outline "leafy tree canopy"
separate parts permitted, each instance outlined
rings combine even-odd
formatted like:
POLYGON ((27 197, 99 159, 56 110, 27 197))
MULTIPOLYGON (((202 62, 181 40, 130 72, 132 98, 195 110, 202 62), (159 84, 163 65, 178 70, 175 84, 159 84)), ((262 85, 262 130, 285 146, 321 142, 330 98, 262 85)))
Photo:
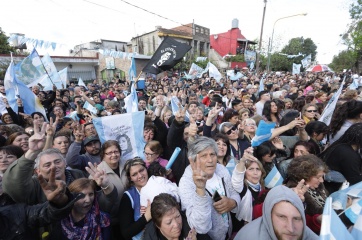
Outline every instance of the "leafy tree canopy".
POLYGON ((2 30, 0 26, 0 54, 9 54, 9 52, 15 52, 15 49, 9 45, 7 40, 8 38, 2 30))

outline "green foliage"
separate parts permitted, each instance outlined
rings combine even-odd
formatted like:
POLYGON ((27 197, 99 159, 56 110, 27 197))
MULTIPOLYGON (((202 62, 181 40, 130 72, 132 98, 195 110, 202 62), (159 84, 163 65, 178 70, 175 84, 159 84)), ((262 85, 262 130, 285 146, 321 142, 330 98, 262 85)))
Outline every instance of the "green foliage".
POLYGON ((244 56, 243 54, 239 54, 234 56, 229 57, 225 57, 225 60, 228 62, 245 62, 244 56))
MULTIPOLYGON (((314 62, 317 52, 317 47, 314 43, 311 38, 304 39, 302 37, 296 38, 291 39, 287 45, 283 47, 280 53, 291 55, 297 55, 300 53, 307 55, 311 54, 312 60, 314 62)), ((278 53, 273 53, 271 56, 270 69, 273 71, 291 71, 293 63, 301 64, 301 60, 305 57, 301 56, 293 58, 287 58, 287 56, 282 55, 278 53)))
POLYGON ((15 49, 9 45, 7 40, 8 38, 2 30, 0 26, 0 54, 9 54, 11 52, 15 52, 15 49))
POLYGON ((352 50, 347 50, 340 52, 338 55, 334 56, 331 64, 329 64, 329 68, 330 67, 336 72, 342 71, 344 69, 354 69, 355 66, 357 61, 355 52, 352 50))
POLYGON ((362 0, 355 0, 355 2, 351 4, 349 9, 350 17, 355 20, 360 20, 362 17, 362 0))

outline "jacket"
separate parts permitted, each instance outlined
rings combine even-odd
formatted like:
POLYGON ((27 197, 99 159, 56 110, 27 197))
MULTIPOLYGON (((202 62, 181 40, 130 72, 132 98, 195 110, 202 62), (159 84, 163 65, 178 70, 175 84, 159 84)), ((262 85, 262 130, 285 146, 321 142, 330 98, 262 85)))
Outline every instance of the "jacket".
MULTIPOLYGON (((224 240, 226 236, 230 236, 232 227, 230 212, 228 214, 228 225, 227 227, 222 215, 217 212, 213 206, 213 202, 212 197, 207 194, 200 196, 196 193, 196 187, 193 180, 193 175, 191 166, 188 166, 185 171, 180 181, 179 190, 181 201, 182 211, 186 211, 187 219, 190 227, 194 227, 199 234, 208 234, 213 239, 224 240)), ((237 205, 232 211, 234 213, 238 213, 240 210, 240 196, 233 188, 231 182, 231 177, 228 171, 224 166, 217 164, 216 169, 214 174, 223 179, 225 184, 225 190, 227 197, 236 201, 237 205)))
POLYGON ((78 169, 82 171, 85 171, 85 167, 89 166, 88 165, 88 162, 99 164, 101 161, 100 155, 93 156, 88 153, 82 154, 83 155, 80 154, 81 148, 81 143, 73 142, 70 146, 66 155, 66 157, 67 165, 74 169, 78 169))
POLYGON ((237 234, 234 239, 237 240, 250 239, 277 240, 274 230, 272 220, 272 215, 271 215, 274 205, 282 201, 288 201, 296 207, 300 213, 302 218, 304 227, 303 230, 303 240, 316 240, 320 238, 306 226, 306 221, 303 204, 297 195, 290 189, 282 185, 270 189, 269 193, 268 193, 263 205, 263 215, 244 226, 237 234))
MULTIPOLYGON (((27 159, 23 156, 12 163, 4 174, 3 181, 3 190, 15 201, 19 203, 26 203, 32 205, 45 202, 47 201, 46 197, 43 192, 37 177, 33 175, 35 162, 36 161, 27 159)), ((65 169, 67 177, 68 175, 68 179, 66 182, 67 186, 74 180, 85 176, 81 171, 77 170, 73 170, 65 169)))
POLYGON ((23 203, 19 204, 10 205, 0 208, 0 229, 3 229, 0 232, 0 239, 35 239, 34 235, 36 235, 36 229, 56 221, 60 220, 70 214, 72 208, 75 202, 81 198, 82 198, 83 194, 79 194, 74 197, 69 193, 68 194, 69 199, 66 206, 59 208, 53 204, 49 202, 44 203, 32 206, 29 206, 23 203))

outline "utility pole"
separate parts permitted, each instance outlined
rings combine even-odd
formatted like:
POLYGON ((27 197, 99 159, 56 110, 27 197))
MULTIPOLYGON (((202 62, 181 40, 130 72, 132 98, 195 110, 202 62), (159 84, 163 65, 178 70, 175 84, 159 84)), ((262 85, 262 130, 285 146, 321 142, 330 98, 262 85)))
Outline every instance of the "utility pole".
POLYGON ((258 51, 256 55, 256 73, 258 72, 260 63, 259 64, 260 60, 260 55, 262 44, 262 39, 264 23, 266 8, 267 0, 264 0, 264 4, 263 15, 261 28, 259 44, 258 51))

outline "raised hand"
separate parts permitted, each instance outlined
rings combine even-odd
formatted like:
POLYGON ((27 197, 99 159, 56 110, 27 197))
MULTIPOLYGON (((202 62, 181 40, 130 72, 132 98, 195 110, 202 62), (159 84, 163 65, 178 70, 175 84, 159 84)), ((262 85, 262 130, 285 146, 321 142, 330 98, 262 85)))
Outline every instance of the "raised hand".
POLYGON ((107 189, 110 185, 111 184, 104 170, 100 170, 97 168, 97 164, 95 163, 88 162, 88 167, 85 168, 86 170, 97 184, 97 185, 103 189, 107 189))
POLYGON ((84 130, 84 125, 79 125, 75 127, 73 133, 75 137, 75 142, 78 142, 79 143, 83 141, 85 135, 84 130))
POLYGON ((281 139, 278 137, 276 137, 271 140, 271 141, 274 146, 278 149, 284 149, 283 143, 281 139))
POLYGON ((298 182, 297 186, 294 188, 291 189, 298 195, 298 196, 302 201, 303 203, 305 199, 304 194, 308 191, 309 187, 309 184, 305 185, 305 181, 303 178, 302 180, 298 182))
POLYGON ((29 151, 35 152, 40 151, 42 150, 45 144, 45 134, 48 123, 44 122, 41 127, 40 130, 37 123, 34 123, 34 134, 30 137, 28 141, 29 143, 29 151))
POLYGON ((179 109, 176 113, 175 115, 175 119, 179 124, 180 122, 180 124, 184 122, 184 119, 186 114, 186 110, 188 107, 187 103, 186 105, 183 109, 180 103, 178 105, 179 109))
POLYGON ((54 136, 54 135, 56 131, 56 127, 58 119, 58 117, 56 117, 56 120, 53 124, 53 118, 50 118, 49 124, 47 124, 46 129, 46 135, 49 136, 54 136))
POLYGON ((199 156, 197 153, 196 160, 197 161, 195 161, 190 158, 189 159, 190 165, 192 169, 193 175, 193 180, 196 186, 196 191, 198 195, 203 196, 205 195, 205 190, 207 179, 207 173, 203 171, 202 172, 201 165, 199 158, 198 160, 199 156))
POLYGON ((50 177, 48 181, 47 182, 41 174, 38 175, 38 179, 42 189, 48 201, 50 201, 58 205, 64 205, 67 203, 68 199, 67 195, 65 194, 66 192, 66 184, 64 181, 60 180, 55 180, 55 174, 56 170, 55 167, 51 168, 50 177))

